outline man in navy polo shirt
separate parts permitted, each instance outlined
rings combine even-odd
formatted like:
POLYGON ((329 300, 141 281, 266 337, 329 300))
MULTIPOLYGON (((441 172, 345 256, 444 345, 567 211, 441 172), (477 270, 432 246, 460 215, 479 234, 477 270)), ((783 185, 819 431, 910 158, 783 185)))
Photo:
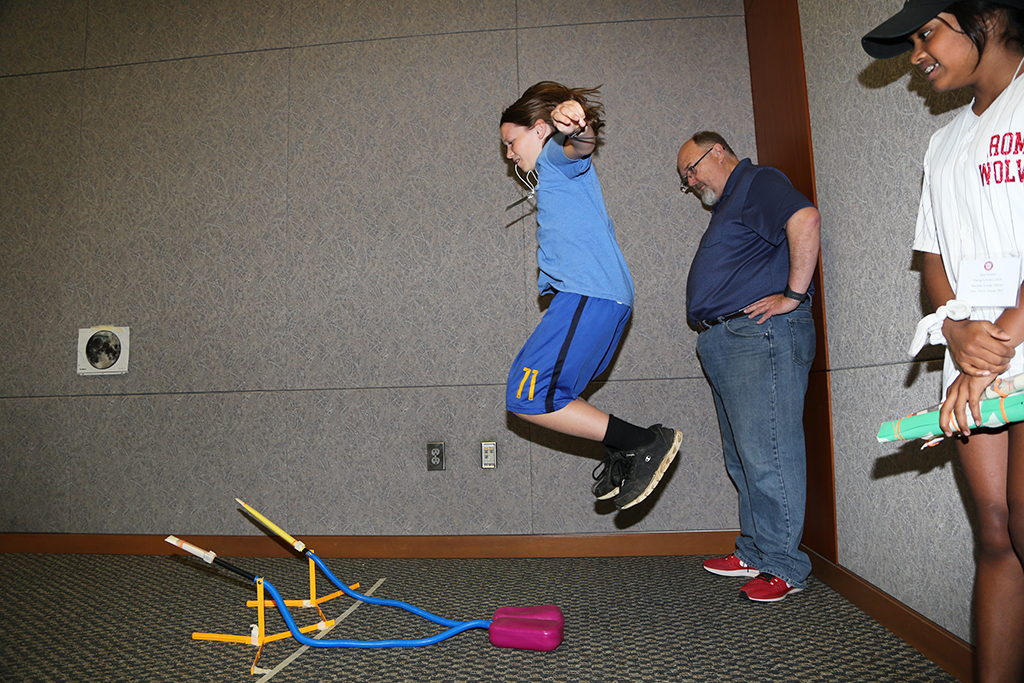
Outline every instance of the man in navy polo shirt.
POLYGON ((818 260, 820 213, 777 169, 741 161, 721 136, 704 130, 684 143, 677 158, 682 190, 693 192, 711 212, 711 219, 696 252, 688 275, 686 297, 688 322, 698 330, 697 352, 712 389, 719 421, 727 470, 739 493, 740 532, 734 554, 704 561, 704 568, 717 575, 752 577, 740 590, 750 600, 773 603, 803 589, 811 568, 808 556, 799 549, 803 531, 806 490, 806 466, 802 415, 809 371, 815 352, 815 332, 810 306, 812 276, 818 260))

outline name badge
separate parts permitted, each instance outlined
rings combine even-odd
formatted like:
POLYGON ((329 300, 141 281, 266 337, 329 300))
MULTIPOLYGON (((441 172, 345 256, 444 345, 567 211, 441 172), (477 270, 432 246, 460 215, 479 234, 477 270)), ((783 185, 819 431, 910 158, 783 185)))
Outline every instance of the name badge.
POLYGON ((968 303, 973 307, 1017 308, 1021 281, 1021 260, 1016 258, 992 258, 992 259, 961 260, 958 279, 957 299, 968 303))

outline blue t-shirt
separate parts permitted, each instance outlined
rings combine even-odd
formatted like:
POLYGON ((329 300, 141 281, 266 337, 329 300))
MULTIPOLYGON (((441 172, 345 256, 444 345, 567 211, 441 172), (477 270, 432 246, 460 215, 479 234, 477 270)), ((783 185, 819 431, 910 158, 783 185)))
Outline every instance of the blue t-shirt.
POLYGON ((561 291, 616 301, 632 307, 634 299, 633 282, 624 257, 616 241, 615 228, 607 212, 598 178, 589 156, 578 160, 569 160, 559 142, 561 135, 549 138, 537 160, 537 196, 539 291, 543 294, 553 291, 561 291))
POLYGON ((731 314, 768 295, 783 292, 787 286, 790 271, 789 248, 785 227, 790 218, 798 211, 813 205, 806 197, 794 188, 784 174, 771 167, 753 165, 749 159, 743 159, 733 170, 718 202, 713 209, 710 223, 700 242, 688 275, 686 295, 687 315, 691 323, 731 314))

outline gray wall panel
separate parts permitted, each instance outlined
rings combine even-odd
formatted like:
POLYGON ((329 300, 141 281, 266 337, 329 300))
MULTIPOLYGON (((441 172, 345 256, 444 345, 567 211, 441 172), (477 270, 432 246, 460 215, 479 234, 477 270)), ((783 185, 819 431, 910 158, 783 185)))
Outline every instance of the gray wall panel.
POLYGON ((291 372, 294 386, 412 386, 502 381, 524 331, 519 307, 523 294, 519 284, 523 225, 506 226, 512 218, 502 210, 515 198, 500 151, 496 114, 514 90, 514 47, 505 34, 475 33, 298 49, 293 56, 290 173, 291 234, 295 242, 293 327, 300 343, 291 372), (454 55, 472 55, 476 66, 468 67, 454 55))
POLYGON ((518 10, 519 27, 553 26, 592 23, 688 18, 714 16, 743 16, 743 0, 648 0, 644 2, 623 2, 619 0, 598 0, 586 3, 558 5, 538 0, 519 0, 517 4, 518 10))
MULTIPOLYGON (((829 307, 830 357, 833 367, 872 365, 881 362, 908 362, 907 349, 916 324, 926 307, 920 285, 920 272, 911 252, 922 178, 922 162, 930 135, 950 119, 952 109, 965 103, 963 92, 936 96, 906 56, 884 61, 872 60, 860 47, 860 37, 896 10, 884 1, 856 8, 833 2, 802 4, 809 103, 811 114, 818 190, 824 221, 830 228, 821 248, 829 307)), ((933 349, 926 349, 922 358, 942 357, 933 349)))
POLYGON ((136 0, 127 3, 116 0, 90 0, 88 16, 89 38, 86 51, 86 67, 99 67, 157 60, 167 60, 233 52, 281 48, 288 46, 289 26, 289 2, 285 0, 208 0, 201 2, 186 0, 136 0))
POLYGON ((945 442, 922 451, 921 442, 877 443, 876 434, 880 423, 934 404, 937 400, 933 384, 941 373, 939 364, 883 366, 833 371, 833 397, 835 435, 839 560, 846 568, 963 638, 969 640, 974 548, 969 500, 953 443, 945 442), (920 372, 916 379, 907 375, 920 372))
POLYGON ((530 443, 507 434, 503 394, 490 386, 310 392, 293 392, 296 421, 291 427, 290 458, 286 497, 282 499, 298 532, 324 534, 530 534, 530 443), (444 441, 446 471, 426 471, 427 455, 426 442, 444 441), (481 441, 497 441, 497 468, 490 470, 481 469, 481 441))
POLYGON ((900 8, 898 2, 875 0, 855 5, 833 1, 800 3, 819 204, 823 219, 822 246, 832 380, 839 560, 845 567, 964 639, 970 638, 970 605, 973 576, 973 542, 967 509, 971 507, 950 442, 921 452, 920 443, 878 444, 875 438, 880 423, 937 404, 940 396, 940 364, 920 360, 941 357, 941 350, 927 346, 915 363, 906 354, 917 320, 929 310, 921 287, 920 262, 911 251, 922 178, 921 164, 930 135, 952 117, 951 109, 965 101, 963 93, 935 95, 905 57, 875 62, 862 51, 860 37, 900 8))
POLYGON ((65 413, 69 408, 67 399, 0 399, 0 465, 4 473, 0 506, 0 521, 5 532, 37 532, 60 533, 69 532, 72 449, 76 436, 65 413))
POLYGON ((76 264, 70 281, 76 325, 127 324, 133 329, 132 372, 114 382, 75 378, 74 391, 158 392, 280 388, 286 384, 286 359, 293 343, 288 324, 292 238, 286 228, 287 55, 276 51, 89 71, 82 124, 82 226, 75 244, 76 264))
POLYGON ((75 369, 75 333, 72 315, 70 279, 74 271, 80 216, 81 103, 84 76, 80 73, 62 73, 0 79, 0 320, 6 335, 16 341, 5 350, 6 361, 0 373, 0 396, 28 396, 54 393, 59 383, 65 387, 75 369))
MULTIPOLYGON (((363 2, 359 0, 296 0, 291 3, 292 45, 297 46, 352 41, 371 40, 459 32, 514 30, 516 23, 516 0, 434 0, 430 2, 405 2, 401 0, 380 0, 373 2, 363 2)), ((505 40, 511 39, 511 34, 505 34, 505 40)))
MULTIPOLYGON (((71 400, 65 427, 75 435, 71 448, 68 532, 87 529, 92 533, 193 533, 231 534, 252 533, 256 530, 236 511, 235 496, 258 506, 268 506, 278 497, 290 465, 287 444, 294 437, 287 393, 253 393, 233 392, 150 396, 84 397, 71 400)), ((275 515, 286 524, 287 512, 282 510, 275 515)))
POLYGON ((35 0, 5 0, 0 6, 0 76, 77 69, 84 65, 88 0, 53 0, 46 2, 35 0))

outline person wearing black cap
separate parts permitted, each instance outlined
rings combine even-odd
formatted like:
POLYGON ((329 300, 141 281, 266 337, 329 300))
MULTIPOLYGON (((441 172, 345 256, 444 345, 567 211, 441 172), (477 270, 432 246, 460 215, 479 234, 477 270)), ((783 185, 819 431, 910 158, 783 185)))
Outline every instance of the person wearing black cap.
POLYGON ((901 10, 862 38, 863 49, 874 58, 891 58, 912 49, 911 59, 937 92, 969 87, 975 98, 955 119, 932 136, 924 162, 924 180, 913 249, 923 252, 923 284, 937 315, 923 320, 910 353, 915 356, 925 339, 947 346, 943 375, 945 397, 939 422, 947 437, 959 431, 958 452, 977 513, 979 525, 974 614, 977 642, 977 681, 1023 681, 1024 672, 1024 422, 998 428, 969 428, 968 413, 980 424, 979 396, 998 376, 1024 373, 1024 315, 1020 264, 1024 250, 1024 0, 960 0, 907 0, 901 10), (983 281, 1001 283, 993 287, 980 286, 983 281), (1004 276, 991 279, 992 268, 1004 276))

